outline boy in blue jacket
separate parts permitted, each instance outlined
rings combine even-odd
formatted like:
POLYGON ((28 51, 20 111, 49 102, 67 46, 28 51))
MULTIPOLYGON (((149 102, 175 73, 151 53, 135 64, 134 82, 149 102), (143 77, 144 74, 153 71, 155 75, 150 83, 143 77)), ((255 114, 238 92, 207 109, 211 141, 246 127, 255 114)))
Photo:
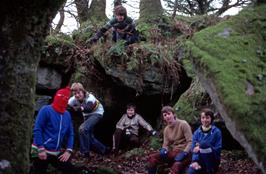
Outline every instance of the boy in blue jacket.
POLYGON ((49 163, 53 165, 53 166, 58 168, 65 174, 70 174, 74 173, 74 168, 70 162, 70 158, 72 151, 74 140, 74 135, 71 117, 69 112, 66 110, 69 97, 70 97, 71 91, 69 87, 62 89, 58 90, 54 97, 53 103, 42 107, 37 116, 33 132, 32 156, 34 157, 33 165, 34 169, 33 173, 37 174, 41 174, 46 173, 47 168, 49 163), (61 148, 66 139, 67 141, 66 150, 62 151, 63 149, 61 148))
POLYGON ((203 109, 200 115, 200 120, 202 125, 194 132, 192 142, 192 162, 189 168, 188 174, 214 174, 218 169, 220 162, 220 157, 222 145, 222 138, 221 131, 216 126, 212 124, 214 119, 214 115, 212 111, 208 109, 203 109))

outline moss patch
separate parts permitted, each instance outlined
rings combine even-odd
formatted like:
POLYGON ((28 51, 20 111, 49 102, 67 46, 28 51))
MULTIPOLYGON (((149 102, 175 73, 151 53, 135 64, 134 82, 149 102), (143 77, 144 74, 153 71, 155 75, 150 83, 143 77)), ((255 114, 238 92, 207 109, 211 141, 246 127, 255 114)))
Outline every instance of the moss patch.
POLYGON ((264 165, 265 167, 266 155, 266 139, 265 135, 266 129, 263 124, 266 123, 266 48, 266 15, 265 17, 266 5, 255 7, 251 7, 244 10, 238 15, 213 27, 208 28, 195 34, 192 40, 187 43, 191 51, 193 59, 193 64, 203 71, 206 78, 212 79, 217 89, 219 98, 224 104, 230 117, 235 121, 238 130, 243 133, 256 152, 260 161, 264 161, 264 165), (250 83, 254 88, 254 94, 251 95, 247 95, 247 84, 250 83))

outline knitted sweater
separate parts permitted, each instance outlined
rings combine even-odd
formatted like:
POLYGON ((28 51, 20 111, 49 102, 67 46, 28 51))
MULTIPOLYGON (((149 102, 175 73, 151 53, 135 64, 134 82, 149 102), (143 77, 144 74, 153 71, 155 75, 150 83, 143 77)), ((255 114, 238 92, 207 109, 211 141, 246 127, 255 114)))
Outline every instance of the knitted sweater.
POLYGON ((188 123, 184 120, 177 119, 176 123, 175 123, 171 125, 167 125, 164 130, 164 134, 163 147, 165 147, 169 149, 176 150, 176 149, 181 150, 187 152, 189 152, 192 142, 192 132, 190 127, 188 123))
POLYGON ((135 114, 132 118, 130 118, 125 113, 116 125, 116 128, 123 130, 125 129, 129 129, 130 132, 138 136, 139 130, 139 126, 141 126, 147 130, 149 131, 153 130, 150 124, 145 121, 139 114, 135 114))

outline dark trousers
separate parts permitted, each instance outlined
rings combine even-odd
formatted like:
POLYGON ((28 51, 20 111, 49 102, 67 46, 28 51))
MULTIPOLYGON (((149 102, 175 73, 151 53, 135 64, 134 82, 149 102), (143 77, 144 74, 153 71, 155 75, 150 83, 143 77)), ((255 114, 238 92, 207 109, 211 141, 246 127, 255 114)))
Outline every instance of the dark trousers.
POLYGON ((139 140, 138 136, 133 134, 127 135, 126 134, 125 130, 117 129, 116 130, 113 136, 113 148, 114 146, 115 150, 118 150, 121 146, 121 144, 127 144, 125 143, 129 144, 130 149, 131 148, 140 146, 139 145, 139 140))
POLYGON ((45 160, 40 160, 38 157, 34 158, 33 163, 33 174, 46 174, 47 169, 49 164, 50 164, 54 167, 57 168, 62 171, 63 174, 72 174, 77 173, 74 171, 74 167, 71 163, 70 160, 63 162, 58 159, 59 156, 47 155, 47 159, 45 160))
POLYGON ((148 160, 148 170, 149 174, 154 174, 156 173, 156 169, 159 164, 167 163, 171 166, 170 170, 170 174, 181 174, 181 173, 189 164, 191 160, 191 154, 187 155, 187 157, 183 160, 181 162, 177 161, 174 160, 175 156, 179 153, 180 153, 180 150, 175 150, 173 151, 168 151, 167 157, 165 158, 161 158, 160 153, 158 152, 153 153, 149 155, 148 160))
POLYGON ((80 125, 79 129, 80 147, 80 152, 84 154, 89 154, 90 151, 93 147, 97 153, 104 154, 106 151, 106 146, 104 145, 98 140, 94 137, 94 128, 97 123, 102 119, 102 115, 98 114, 92 114, 80 125))
POLYGON ((124 44, 129 45, 135 43, 139 41, 139 36, 137 31, 136 31, 131 34, 119 33, 119 32, 114 30, 112 34, 112 39, 115 43, 116 42, 119 40, 124 40, 127 42, 124 44))

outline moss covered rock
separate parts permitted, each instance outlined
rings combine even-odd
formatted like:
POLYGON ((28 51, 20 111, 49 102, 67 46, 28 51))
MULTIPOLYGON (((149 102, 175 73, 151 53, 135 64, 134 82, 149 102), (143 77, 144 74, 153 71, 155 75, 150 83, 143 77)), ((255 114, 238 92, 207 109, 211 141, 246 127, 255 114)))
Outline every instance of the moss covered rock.
POLYGON ((266 162, 266 138, 265 133, 266 129, 263 125, 266 121, 266 43, 266 18, 265 14, 266 8, 265 4, 257 7, 250 7, 244 10, 238 15, 213 27, 208 28, 195 34, 191 41, 187 43, 191 51, 191 60, 198 76, 204 88, 206 89, 217 108, 225 120, 227 128, 246 150, 250 156, 265 174, 265 170, 266 162))

